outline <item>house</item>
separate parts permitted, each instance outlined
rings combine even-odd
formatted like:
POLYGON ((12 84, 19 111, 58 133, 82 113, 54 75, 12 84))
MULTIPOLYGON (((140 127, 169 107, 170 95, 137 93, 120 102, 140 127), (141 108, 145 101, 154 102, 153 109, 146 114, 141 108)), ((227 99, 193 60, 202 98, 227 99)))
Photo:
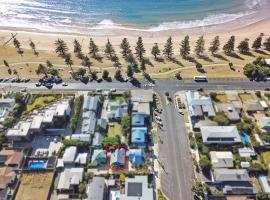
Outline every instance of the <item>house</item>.
POLYGON ((87 192, 86 190, 87 198, 84 200, 103 200, 104 198, 105 181, 105 178, 103 177, 93 177, 93 178, 89 183, 87 187, 87 192))
POLYGON ((233 156, 232 152, 226 151, 218 151, 220 152, 215 151, 211 151, 210 154, 211 161, 213 168, 230 168, 234 167, 233 156))
POLYGON ((99 97, 97 96, 90 96, 86 95, 84 96, 83 105, 83 111, 91 111, 96 112, 98 111, 98 107, 99 97))
POLYGON ((146 121, 147 117, 146 113, 142 112, 141 113, 137 112, 136 113, 132 113, 132 120, 131 124, 132 122, 132 127, 142 127, 146 126, 146 121))
POLYGON ((131 143, 136 146, 140 147, 144 147, 146 145, 146 141, 147 129, 146 127, 134 127, 133 129, 132 127, 131 134, 131 143))
POLYGON ((241 143, 241 138, 236 127, 237 126, 203 126, 205 127, 201 127, 201 131, 203 142, 206 144, 228 144, 241 143))
POLYGON ((77 147, 75 146, 69 146, 71 147, 67 147, 64 152, 62 159, 64 164, 64 166, 74 166, 74 164, 77 154, 77 147))
POLYGON ((125 181, 125 190, 124 194, 121 194, 120 200, 133 200, 137 199, 144 200, 153 200, 154 198, 154 193, 153 188, 149 188, 148 185, 148 177, 146 176, 136 176, 133 178, 126 178, 125 181))
POLYGON ((195 132, 196 131, 200 131, 200 127, 205 126, 218 126, 218 123, 209 119, 202 119, 204 120, 200 120, 195 123, 193 128, 195 132))
POLYGON ((32 133, 38 133, 42 130, 43 120, 44 117, 41 115, 36 115, 32 118, 32 122, 30 128, 32 133))
POLYGON ((75 140, 79 140, 85 142, 89 142, 90 144, 91 140, 91 135, 85 134, 72 134, 70 137, 70 139, 75 140))
POLYGON ((104 140, 104 135, 103 134, 99 132, 95 132, 93 140, 92 145, 96 147, 101 147, 102 143, 101 145, 103 138, 104 140))
POLYGON ((2 149, 0 152, 0 165, 3 165, 11 167, 20 167, 23 160, 24 155, 22 150, 12 149, 2 149))
POLYGON ((13 98, 1 98, 0 101, 0 122, 3 122, 8 115, 10 111, 12 111, 14 107, 15 103, 15 99, 13 98))
POLYGON ((88 153, 78 153, 78 155, 76 157, 75 162, 76 166, 83 166, 87 164, 88 153))
POLYGON ((255 100, 246 100, 248 101, 244 101, 243 104, 243 109, 248 113, 253 113, 259 111, 264 111, 264 109, 260 102, 261 101, 255 100))
POLYGON ((258 123, 261 129, 262 129, 268 132, 269 134, 270 132, 270 117, 262 117, 259 121, 258 123))
POLYGON ((251 182, 251 180, 248 173, 246 169, 228 169, 222 168, 224 169, 214 169, 213 172, 213 178, 212 180, 215 185, 217 185, 218 188, 222 190, 224 194, 252 194, 256 193, 256 188, 251 182))
POLYGON ((16 173, 14 172, 12 167, 10 167, 4 166, 6 167, 1 167, 0 170, 0 191, 4 190, 16 180, 16 173))
POLYGON ((256 156, 256 154, 254 150, 254 149, 247 147, 242 147, 244 148, 239 148, 238 151, 240 157, 243 158, 251 158, 252 156, 256 156))
POLYGON ((100 118, 100 120, 99 118, 97 123, 99 127, 99 129, 102 129, 99 131, 106 131, 107 129, 108 124, 108 120, 104 118, 100 118))
POLYGON ((228 118, 231 122, 236 122, 240 120, 240 116, 239 113, 235 107, 236 106, 232 103, 217 103, 216 106, 217 106, 217 110, 223 112, 228 118))
POLYGON ((105 150, 99 149, 95 149, 93 152, 91 159, 91 164, 102 165, 100 164, 105 164, 107 163, 106 152, 105 150))
POLYGON ((130 149, 127 154, 127 155, 132 163, 134 165, 138 165, 143 164, 145 159, 146 155, 145 151, 142 149, 130 149))
POLYGON ((8 140, 17 141, 30 141, 30 131, 29 131, 31 126, 31 122, 21 121, 13 128, 7 130, 6 136, 8 140))
POLYGON ((62 117, 62 118, 67 116, 70 117, 71 113, 71 108, 69 104, 69 101, 63 101, 56 104, 56 106, 55 117, 62 117))
POLYGON ((125 167, 125 158, 126 160, 125 156, 126 152, 125 154, 125 149, 123 148, 117 148, 112 154, 111 152, 110 159, 110 166, 113 168, 121 168, 125 167))
POLYGON ((59 193, 71 193, 75 191, 75 190, 83 180, 83 178, 84 168, 73 168, 67 169, 67 168, 62 172, 61 172, 58 184, 57 189, 59 193))
POLYGON ((150 104, 149 102, 133 102, 132 111, 133 112, 143 112, 147 114, 149 117, 151 113, 150 104))
POLYGON ((116 102, 110 102, 108 103, 107 114, 107 118, 110 120, 116 120, 120 121, 124 115, 128 115, 128 111, 129 107, 127 103, 118 101, 114 101, 116 102))
POLYGON ((211 98, 209 97, 204 96, 200 95, 200 93, 196 91, 187 91, 186 93, 186 97, 188 108, 189 114, 192 120, 204 118, 204 116, 209 117, 213 117, 215 116, 215 112, 214 107, 213 107, 211 98))

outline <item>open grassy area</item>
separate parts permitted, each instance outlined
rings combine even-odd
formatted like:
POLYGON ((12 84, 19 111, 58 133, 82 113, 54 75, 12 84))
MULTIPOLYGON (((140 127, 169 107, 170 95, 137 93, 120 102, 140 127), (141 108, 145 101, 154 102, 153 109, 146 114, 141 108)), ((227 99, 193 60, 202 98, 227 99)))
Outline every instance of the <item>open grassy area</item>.
POLYGON ((226 94, 217 94, 216 98, 218 102, 224 103, 228 102, 228 98, 227 98, 226 94))
POLYGON ((254 96, 253 98, 252 94, 248 93, 241 93, 243 94, 239 94, 239 96, 242 101, 243 103, 243 101, 254 100, 254 96))
POLYGON ((110 97, 109 101, 111 102, 116 101, 124 102, 125 100, 122 94, 112 94, 110 97))
POLYGON ((269 166, 270 160, 270 152, 264 152, 263 154, 262 152, 262 156, 264 163, 267 165, 265 166, 269 166))
POLYGON ((49 192, 50 187, 53 179, 53 173, 33 173, 29 174, 23 174, 21 179, 21 183, 19 187, 19 189, 15 198, 15 200, 47 200, 47 199, 49 192))
POLYGON ((55 98, 54 96, 44 96, 36 98, 34 102, 32 104, 28 104, 26 109, 26 113, 28 113, 37 108, 41 108, 45 106, 47 106, 45 105, 52 102, 56 99, 55 98))
POLYGON ((109 123, 108 133, 108 137, 116 137, 114 136, 118 135, 120 136, 122 132, 121 124, 120 124, 116 122, 113 122, 109 123))

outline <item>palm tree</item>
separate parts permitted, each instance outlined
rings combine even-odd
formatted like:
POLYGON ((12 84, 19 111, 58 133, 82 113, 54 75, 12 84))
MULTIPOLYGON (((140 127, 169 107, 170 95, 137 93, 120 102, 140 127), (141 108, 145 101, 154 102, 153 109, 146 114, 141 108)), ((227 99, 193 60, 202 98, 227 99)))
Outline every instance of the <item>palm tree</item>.
POLYGON ((66 59, 66 57, 68 53, 68 49, 67 45, 64 40, 60 39, 57 39, 54 44, 56 47, 55 51, 58 55, 60 57, 66 59))
POLYGON ((74 47, 73 51, 76 55, 77 58, 82 59, 83 59, 82 47, 78 40, 76 38, 73 43, 74 47))

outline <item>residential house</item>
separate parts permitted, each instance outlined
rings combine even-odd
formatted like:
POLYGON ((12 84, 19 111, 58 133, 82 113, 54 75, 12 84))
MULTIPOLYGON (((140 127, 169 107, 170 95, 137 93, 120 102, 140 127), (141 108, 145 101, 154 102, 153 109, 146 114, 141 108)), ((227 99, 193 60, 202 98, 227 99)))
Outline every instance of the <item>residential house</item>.
POLYGON ((12 111, 14 107, 15 103, 15 99, 13 98, 1 98, 0 101, 0 122, 3 122, 8 115, 10 111, 12 111))
POLYGON ((135 165, 140 165, 144 163, 146 155, 145 151, 142 149, 130 149, 127 154, 127 155, 134 166, 135 165))
POLYGON ((31 126, 31 122, 20 121, 14 128, 8 129, 7 133, 6 134, 7 139, 13 141, 30 141, 31 137, 30 136, 30 131, 29 131, 31 126))
POLYGON ((124 194, 121 194, 120 200, 133 200, 137 199, 144 200, 153 200, 154 198, 154 193, 153 188, 149 188, 148 185, 148 177, 146 176, 136 176, 133 178, 126 178, 125 181, 125 190, 124 194))
POLYGON ((127 103, 118 101, 114 101, 116 102, 110 102, 108 103, 107 112, 107 118, 110 120, 115 120, 120 121, 124 115, 128 115, 128 113, 129 105, 127 103))
POLYGON ((95 149, 93 152, 91 159, 91 164, 94 164, 99 165, 108 163, 107 162, 106 151, 101 149, 95 149))
POLYGON ((201 127, 201 131, 203 142, 206 144, 230 144, 239 143, 241 142, 241 138, 236 127, 237 126, 203 126, 205 127, 201 127))
POLYGON ((235 107, 236 106, 232 103, 217 103, 216 106, 217 106, 217 110, 223 112, 228 118, 231 122, 236 122, 240 120, 240 116, 239 113, 235 107))
POLYGON ((254 113, 258 111, 264 111, 264 109, 260 102, 261 101, 255 100, 246 100, 248 101, 244 101, 243 104, 243 110, 244 108, 245 112, 250 113, 254 113))
POLYGON ((89 183, 87 187, 87 192, 86 190, 87 198, 84 200, 104 200, 105 181, 105 178, 103 177, 93 177, 93 178, 89 183))
POLYGON ((211 151, 210 153, 210 157, 213 168, 230 168, 234 167, 233 156, 232 152, 226 151, 211 151))
POLYGON ((270 117, 262 117, 259 121, 259 123, 258 123, 261 129, 265 130, 266 132, 270 133, 270 117))
POLYGON ((0 152, 0 165, 4 165, 5 166, 17 168, 20 167, 23 160, 24 155, 22 150, 12 149, 2 149, 0 152))
POLYGON ((78 190, 79 183, 83 181, 84 168, 71 168, 67 169, 67 168, 62 172, 61 172, 57 188, 58 193, 69 193, 67 194, 73 193, 77 190, 78 190))
POLYGON ((204 96, 200 95, 200 93, 196 91, 187 91, 186 93, 186 97, 188 108, 189 114, 192 120, 201 119, 205 117, 214 117, 215 115, 215 110, 213 106, 211 98, 209 97, 204 96))
POLYGON ((112 154, 111 152, 110 159, 110 166, 113 168, 121 168, 125 167, 125 159, 126 161, 125 155, 126 157, 125 149, 123 148, 117 148, 112 154))
POLYGON ((252 194, 256 193, 256 188, 251 182, 250 176, 249 175, 246 169, 227 169, 223 168, 225 169, 214 169, 213 172, 213 178, 212 180, 215 185, 220 189, 221 189, 224 194, 243 194, 247 195, 248 194, 252 194))
POLYGON ((147 128, 145 127, 134 127, 133 129, 132 127, 131 134, 131 141, 132 145, 134 145, 138 147, 144 147, 146 146, 146 142, 147 128))
POLYGON ((132 112, 145 112, 149 117, 151 113, 151 109, 150 106, 153 101, 153 91, 145 90, 131 90, 131 94, 132 108, 132 112))
POLYGON ((93 140, 92 145, 96 147, 101 147, 102 143, 103 138, 104 140, 104 135, 103 134, 99 132, 95 132, 93 140))
POLYGON ((240 157, 243 158, 251 158, 252 156, 256 156, 255 150, 249 147, 242 147, 244 148, 239 148, 238 151, 240 157))
POLYGON ((147 117, 146 113, 142 112, 141 113, 137 112, 136 113, 132 113, 132 127, 145 127, 147 125, 146 120, 147 122, 147 117))
POLYGON ((62 159, 58 159, 57 167, 63 167, 68 168, 76 166, 82 166, 87 164, 88 153, 78 153, 77 151, 77 147, 75 146, 71 146, 66 148, 64 153, 62 159))
POLYGON ((234 106, 235 110, 239 113, 241 113, 243 109, 243 106, 240 98, 237 91, 225 91, 227 97, 229 102, 231 102, 234 106))
POLYGON ((40 133, 41 129, 42 131, 43 125, 43 118, 45 118, 41 115, 36 115, 30 120, 32 121, 31 124, 30 129, 31 133, 40 133))
POLYGON ((104 118, 100 118, 100 120, 99 118, 97 123, 99 127, 99 131, 106 131, 107 129, 108 124, 108 120, 104 118))

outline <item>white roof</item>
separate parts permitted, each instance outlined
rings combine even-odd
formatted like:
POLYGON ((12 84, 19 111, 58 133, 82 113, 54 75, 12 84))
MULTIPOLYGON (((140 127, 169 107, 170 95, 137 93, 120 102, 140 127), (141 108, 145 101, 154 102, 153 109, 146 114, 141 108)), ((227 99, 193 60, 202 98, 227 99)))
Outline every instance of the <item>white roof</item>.
POLYGON ((40 129, 41 125, 42 125, 43 117, 44 116, 38 115, 36 116, 34 116, 31 124, 31 129, 40 129))
POLYGON ((83 178, 84 168, 72 168, 68 169, 65 169, 60 175, 59 181, 58 184, 57 189, 70 189, 70 186, 73 185, 79 185, 83 178))
POLYGON ((270 65, 270 59, 265 59, 266 64, 269 65, 270 65))
POLYGON ((15 127, 12 129, 10 129, 8 130, 6 135, 8 136, 12 136, 23 137, 28 135, 31 124, 31 122, 19 122, 16 127, 15 127))
POLYGON ((64 155, 63 153, 63 158, 62 158, 64 163, 68 163, 68 162, 70 163, 75 161, 75 158, 77 154, 77 147, 73 146, 69 146, 71 147, 67 147, 65 150, 64 155))
POLYGON ((232 152, 226 151, 221 151, 219 152, 215 151, 211 151, 210 154, 211 161, 213 165, 213 167, 231 167, 235 166, 233 164, 233 156, 232 152))
POLYGON ((261 106, 264 108, 268 108, 268 103, 267 105, 266 101, 260 101, 261 106))
POLYGON ((248 158, 252 156, 255 156, 256 154, 254 150, 254 149, 246 147, 242 148, 240 148, 239 147, 238 152, 240 156, 241 157, 248 158))
POLYGON ((54 113, 55 115, 55 110, 53 109, 49 109, 47 110, 46 110, 44 115, 43 122, 47 123, 51 123, 53 121, 54 113))
POLYGON ((153 100, 153 91, 151 90, 147 90, 139 89, 137 90, 131 90, 131 101, 136 102, 152 102, 153 100))
POLYGON ((80 140, 80 141, 89 142, 91 141, 91 135, 89 134, 72 134, 71 137, 71 139, 80 140))
POLYGON ((58 104, 57 105, 55 115, 58 116, 64 116, 68 110, 69 108, 69 103, 67 101, 63 101, 65 102, 62 102, 58 104))
POLYGON ((88 153, 79 153, 76 158, 75 162, 81 164, 86 164, 87 163, 87 159, 88 153))

